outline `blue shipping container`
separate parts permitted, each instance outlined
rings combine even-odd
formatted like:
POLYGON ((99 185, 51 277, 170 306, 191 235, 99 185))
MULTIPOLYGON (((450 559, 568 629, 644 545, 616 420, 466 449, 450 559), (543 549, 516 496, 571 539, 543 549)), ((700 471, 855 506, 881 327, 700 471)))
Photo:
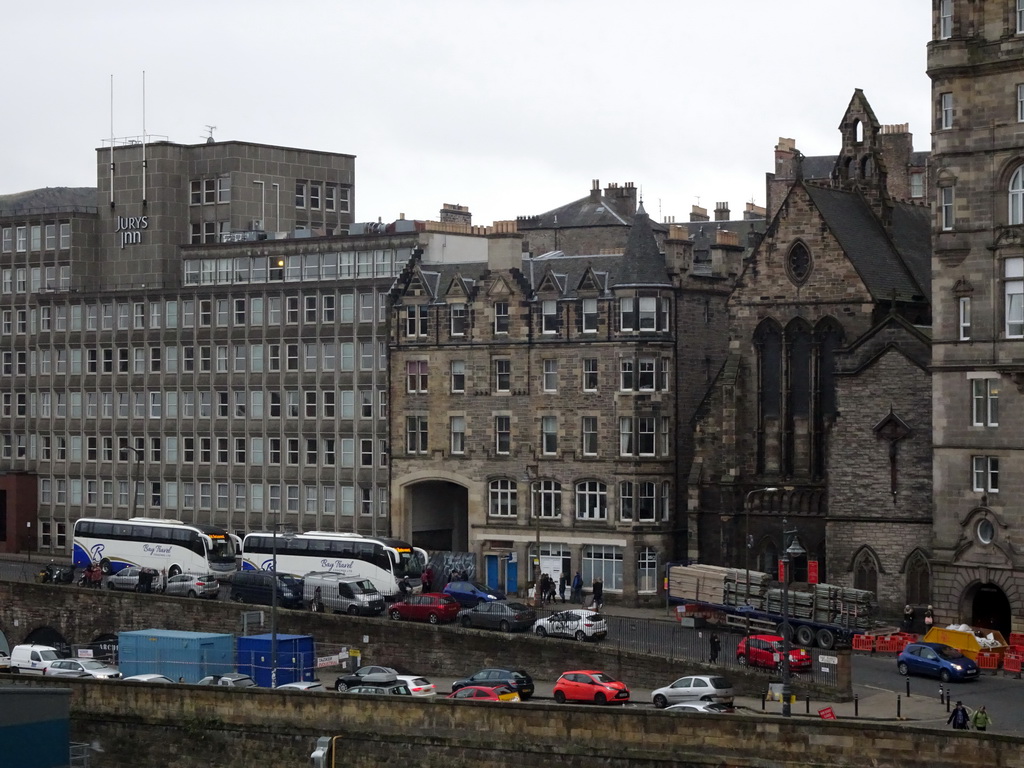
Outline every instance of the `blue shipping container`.
MULTIPOLYGON (((291 682, 316 680, 316 657, 313 637, 308 635, 293 635, 277 634, 277 669, 276 681, 278 686, 291 682)), ((271 687, 272 669, 272 635, 267 634, 239 637, 237 641, 237 657, 238 671, 250 675, 261 687, 271 687)))
POLYGON ((234 637, 228 634, 149 629, 119 633, 119 668, 124 676, 151 673, 163 674, 173 680, 183 679, 186 683, 195 683, 205 676, 235 671, 234 662, 234 637))

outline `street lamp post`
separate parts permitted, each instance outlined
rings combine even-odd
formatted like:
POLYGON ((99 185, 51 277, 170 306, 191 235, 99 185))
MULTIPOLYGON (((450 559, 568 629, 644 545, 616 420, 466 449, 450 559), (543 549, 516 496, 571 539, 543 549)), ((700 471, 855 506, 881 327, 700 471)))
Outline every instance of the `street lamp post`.
POLYGON ((764 488, 750 490, 746 495, 744 506, 745 514, 745 535, 744 564, 746 575, 746 584, 745 603, 749 605, 750 583, 750 571, 749 564, 750 552, 752 548, 752 541, 750 531, 750 512, 752 496, 756 493, 774 493, 778 491, 779 487, 762 487, 764 488))
POLYGON ((132 485, 132 498, 131 517, 137 517, 138 497, 138 471, 139 465, 143 457, 142 451, 130 445, 123 445, 120 451, 121 459, 126 459, 130 450, 134 455, 134 462, 130 468, 129 475, 132 485))
POLYGON ((533 471, 527 466, 524 479, 526 484, 529 507, 535 519, 535 543, 533 564, 534 604, 536 608, 541 607, 540 581, 541 566, 540 562, 541 548, 541 527, 540 510, 535 503, 532 484, 533 471))
MULTIPOLYGON (((271 622, 271 688, 277 688, 278 650, 277 623, 277 612, 278 598, 277 594, 279 586, 277 568, 277 537, 278 531, 282 524, 276 521, 273 525, 272 540, 272 569, 273 579, 272 583, 271 622)), ((287 532, 283 535, 286 541, 293 536, 287 532)))
POLYGON ((804 555, 805 551, 800 545, 795 536, 796 530, 786 531, 787 520, 783 518, 783 538, 782 543, 785 548, 780 559, 783 565, 782 574, 782 605, 783 623, 781 631, 783 650, 781 662, 782 680, 782 717, 791 717, 791 692, 790 653, 791 645, 790 641, 791 627, 789 623, 788 587, 789 575, 789 565, 792 559, 804 555), (790 533, 794 535, 790 544, 786 548, 786 540, 790 533))

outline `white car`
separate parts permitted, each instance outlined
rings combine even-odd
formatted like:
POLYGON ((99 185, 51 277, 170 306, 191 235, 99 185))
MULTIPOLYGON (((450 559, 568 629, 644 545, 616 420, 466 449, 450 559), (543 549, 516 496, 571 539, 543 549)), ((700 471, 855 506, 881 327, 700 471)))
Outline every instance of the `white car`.
POLYGON ((321 692, 328 691, 318 679, 313 681, 299 681, 287 683, 277 686, 277 689, 310 691, 321 692))
POLYGON ((729 714, 735 710, 730 706, 725 704, 713 702, 686 702, 668 706, 665 711, 671 711, 683 713, 689 712, 693 712, 717 714, 729 714))
POLYGON ((602 615, 596 611, 585 609, 571 609, 557 612, 536 621, 533 626, 533 632, 540 637, 563 637, 572 638, 578 641, 597 640, 604 638, 607 634, 607 623, 602 615))
POLYGON ((732 683, 724 677, 716 676, 688 676, 679 679, 667 686, 652 691, 651 700, 655 707, 662 708, 681 703, 718 703, 731 707, 733 703, 734 695, 732 683))
POLYGON ((46 676, 88 676, 96 678, 113 679, 121 678, 121 673, 117 668, 93 659, 83 658, 85 659, 59 659, 52 662, 45 671, 46 676))
POLYGON ((152 673, 147 673, 145 674, 139 674, 123 678, 124 681, 144 682, 148 683, 167 684, 172 684, 175 682, 165 675, 152 673))
POLYGON ((5 650, 0 650, 0 671, 9 671, 10 667, 10 655, 5 650))
POLYGON ((412 675, 397 675, 398 680, 405 683, 408 687, 413 696, 436 696, 436 685, 424 677, 412 675))

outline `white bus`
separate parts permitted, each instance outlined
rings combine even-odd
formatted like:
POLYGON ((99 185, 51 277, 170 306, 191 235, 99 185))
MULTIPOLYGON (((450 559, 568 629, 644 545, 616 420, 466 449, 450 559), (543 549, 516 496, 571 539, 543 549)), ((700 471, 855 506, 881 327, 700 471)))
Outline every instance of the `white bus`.
POLYGON ((73 565, 85 568, 92 563, 98 563, 105 574, 115 573, 128 566, 148 567, 171 576, 181 573, 229 573, 236 570, 236 558, 241 543, 237 536, 215 526, 185 523, 175 520, 136 517, 126 520, 83 518, 75 522, 73 540, 73 565))
MULTIPOLYGON (((427 561, 427 552, 398 539, 369 537, 354 533, 311 531, 305 533, 286 536, 280 533, 276 536, 277 571, 302 576, 313 571, 328 571, 370 580, 379 592, 387 598, 393 598, 399 594, 398 582, 404 577, 413 590, 421 585, 421 576, 427 561)), ((273 570, 274 537, 272 533, 260 532, 246 535, 242 544, 242 570, 273 570)))

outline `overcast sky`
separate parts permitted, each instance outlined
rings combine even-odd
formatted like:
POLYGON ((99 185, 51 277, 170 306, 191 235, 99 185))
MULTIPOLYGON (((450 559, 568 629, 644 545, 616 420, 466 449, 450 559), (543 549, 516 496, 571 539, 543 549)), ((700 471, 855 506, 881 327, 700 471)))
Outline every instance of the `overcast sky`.
POLYGON ((7 107, 0 128, 0 194, 48 186, 95 186, 95 150, 111 134, 111 74, 114 79, 114 136, 142 135, 142 71, 146 73, 146 131, 178 143, 201 143, 210 124, 217 138, 356 154, 355 220, 434 219, 442 203, 468 205, 477 224, 543 212, 586 195, 593 179, 638 185, 651 217, 687 219, 692 205, 728 201, 736 218, 746 202, 765 203, 764 181, 779 136, 793 138, 804 155, 835 154, 839 148, 838 124, 855 88, 863 89, 881 124, 909 123, 916 150, 930 148, 930 83, 925 73, 931 2, 925 0, 710 0, 290 0, 175 0, 171 2, 9 2, 4 11, 3 66, 7 107))

